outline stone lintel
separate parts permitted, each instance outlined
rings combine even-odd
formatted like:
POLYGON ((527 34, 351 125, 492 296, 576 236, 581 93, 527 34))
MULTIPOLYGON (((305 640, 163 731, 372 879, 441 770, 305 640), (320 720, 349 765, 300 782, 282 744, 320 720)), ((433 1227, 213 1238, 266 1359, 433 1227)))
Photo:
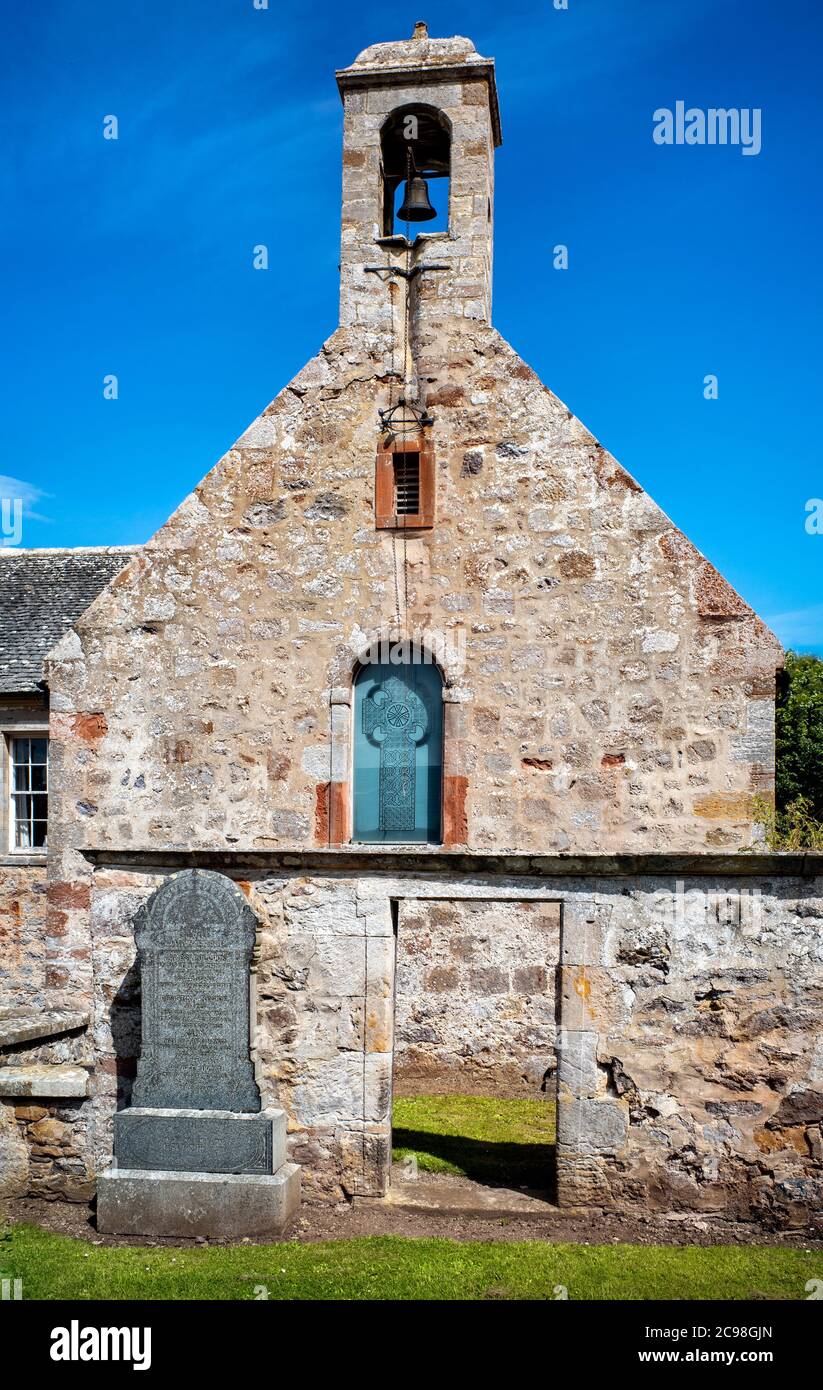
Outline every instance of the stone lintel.
POLYGON ((0 1010, 0 1047, 8 1047, 23 1042, 49 1038, 65 1033, 86 1028, 89 1022, 90 1015, 86 1012, 22 1009, 0 1010))
POLYGON ((185 867, 219 867, 240 873, 244 869, 353 870, 388 872, 484 874, 491 876, 525 876, 567 879, 734 877, 796 877, 808 880, 823 879, 823 853, 678 853, 541 855, 514 852, 482 853, 426 847, 373 845, 344 846, 340 848, 257 850, 227 846, 221 849, 136 848, 117 850, 101 846, 86 847, 81 854, 95 866, 159 868, 170 872, 185 867))
POLYGON ((85 1098, 88 1094, 89 1074, 83 1067, 61 1064, 34 1064, 28 1065, 0 1067, 0 1096, 11 1097, 54 1098, 85 1098))

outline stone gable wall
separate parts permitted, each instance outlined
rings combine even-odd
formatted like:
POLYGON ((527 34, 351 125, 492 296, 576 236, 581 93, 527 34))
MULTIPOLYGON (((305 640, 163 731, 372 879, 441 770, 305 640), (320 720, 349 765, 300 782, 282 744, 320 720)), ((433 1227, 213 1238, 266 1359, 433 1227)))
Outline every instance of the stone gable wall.
POLYGON ((393 631, 400 594, 400 631, 433 633, 441 646, 458 655, 448 678, 447 760, 465 789, 463 840, 472 848, 559 851, 715 848, 751 842, 753 793, 768 793, 772 783, 774 669, 780 653, 768 631, 637 485, 539 382, 492 329, 465 331, 460 351, 429 367, 437 477, 436 527, 407 538, 375 530, 372 503, 378 402, 389 402, 377 367, 342 330, 252 427, 143 552, 87 612, 51 662, 54 835, 57 854, 89 846, 265 849, 309 845, 325 834, 323 788, 348 776, 347 750, 334 743, 333 721, 348 729, 351 670, 369 637, 393 631))

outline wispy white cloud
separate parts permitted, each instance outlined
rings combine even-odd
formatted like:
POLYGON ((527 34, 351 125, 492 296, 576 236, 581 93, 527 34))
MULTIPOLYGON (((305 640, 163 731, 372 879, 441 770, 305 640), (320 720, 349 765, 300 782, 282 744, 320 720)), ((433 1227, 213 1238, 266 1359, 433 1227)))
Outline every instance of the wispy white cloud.
POLYGON ((50 495, 32 484, 9 475, 0 475, 0 499, 7 503, 11 503, 19 499, 22 505, 24 519, 45 522, 52 521, 50 517, 40 514, 35 508, 42 500, 47 499, 50 495))

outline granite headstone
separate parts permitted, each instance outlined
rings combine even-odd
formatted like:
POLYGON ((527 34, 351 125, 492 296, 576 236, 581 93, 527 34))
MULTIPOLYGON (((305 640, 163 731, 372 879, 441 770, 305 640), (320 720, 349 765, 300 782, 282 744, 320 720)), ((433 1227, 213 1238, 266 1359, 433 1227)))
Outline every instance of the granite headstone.
POLYGON ((135 927, 142 979, 142 1046, 132 1098, 135 1107, 242 1112, 259 1112, 261 1103, 250 1054, 250 970, 257 920, 240 890, 222 874, 202 870, 185 870, 163 885, 137 914, 135 927))

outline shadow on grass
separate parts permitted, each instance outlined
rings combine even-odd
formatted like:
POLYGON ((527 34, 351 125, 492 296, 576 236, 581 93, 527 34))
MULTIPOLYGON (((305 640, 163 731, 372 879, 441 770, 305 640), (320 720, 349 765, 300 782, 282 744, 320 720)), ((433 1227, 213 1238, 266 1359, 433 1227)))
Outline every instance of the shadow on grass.
POLYGON ((556 1182, 556 1152, 554 1144, 495 1142, 396 1127, 392 1130, 395 1161, 413 1153, 423 1171, 459 1173, 472 1180, 491 1186, 518 1187, 554 1191, 556 1182))

